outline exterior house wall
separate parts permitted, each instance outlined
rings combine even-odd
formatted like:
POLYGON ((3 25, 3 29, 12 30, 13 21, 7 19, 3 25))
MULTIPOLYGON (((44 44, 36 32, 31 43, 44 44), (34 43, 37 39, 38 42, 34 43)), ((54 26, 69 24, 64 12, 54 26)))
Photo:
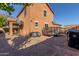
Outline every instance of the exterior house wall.
POLYGON ((29 34, 30 30, 29 17, 29 8, 27 6, 26 11, 27 13, 25 17, 24 15, 24 11, 20 14, 18 18, 22 21, 23 21, 23 29, 20 30, 20 34, 22 35, 26 35, 29 34))
POLYGON ((45 23, 48 23, 48 26, 51 27, 52 25, 52 21, 54 20, 52 20, 54 15, 47 5, 48 4, 43 4, 39 3, 41 4, 33 4, 29 6, 26 7, 26 16, 24 16, 24 9, 18 17, 18 18, 24 22, 24 26, 22 30, 20 31, 22 35, 24 34, 25 35, 30 33, 31 32, 38 32, 42 33, 42 30, 45 25, 45 23), (47 16, 45 18, 44 15, 44 10, 48 11, 47 12, 47 16), (35 22, 38 22, 39 24, 39 26, 37 27, 35 27, 35 22))

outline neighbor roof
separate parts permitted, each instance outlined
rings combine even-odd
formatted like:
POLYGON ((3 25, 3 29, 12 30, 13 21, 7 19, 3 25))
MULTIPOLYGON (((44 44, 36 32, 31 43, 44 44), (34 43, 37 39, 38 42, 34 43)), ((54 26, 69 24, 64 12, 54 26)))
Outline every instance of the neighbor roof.
POLYGON ((58 24, 52 21, 52 24, 62 26, 61 24, 58 24))
MULTIPOLYGON (((52 12, 54 15, 54 13, 49 4, 47 2, 46 4, 52 12)), ((24 6, 18 14, 17 17, 20 15, 26 6, 24 6)))

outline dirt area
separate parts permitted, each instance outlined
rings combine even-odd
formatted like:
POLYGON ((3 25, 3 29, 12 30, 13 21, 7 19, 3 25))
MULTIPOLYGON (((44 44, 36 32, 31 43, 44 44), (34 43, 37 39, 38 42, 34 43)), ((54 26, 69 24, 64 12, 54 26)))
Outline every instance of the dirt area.
POLYGON ((27 48, 31 46, 35 45, 48 39, 48 38, 52 38, 47 36, 42 36, 40 37, 33 37, 29 38, 28 42, 23 46, 19 49, 22 49, 27 48))

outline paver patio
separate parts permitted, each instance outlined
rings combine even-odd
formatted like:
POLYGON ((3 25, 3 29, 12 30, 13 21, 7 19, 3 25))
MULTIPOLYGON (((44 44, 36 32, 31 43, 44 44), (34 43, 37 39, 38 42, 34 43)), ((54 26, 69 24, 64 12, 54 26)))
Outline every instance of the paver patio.
POLYGON ((67 43, 68 43, 66 35, 58 37, 47 38, 49 39, 46 40, 37 44, 31 46, 27 48, 19 50, 20 51, 16 51, 13 55, 19 55, 32 56, 79 56, 79 50, 72 48, 68 47, 67 43))
POLYGON ((51 38, 48 37, 47 39, 45 37, 41 37, 40 40, 38 40, 38 37, 34 39, 32 38, 31 39, 33 39, 33 40, 26 44, 27 46, 24 48, 19 50, 11 49, 10 52, 8 51, 8 54, 5 55, 11 55, 11 56, 79 56, 79 50, 70 47, 68 47, 68 40, 67 40, 67 36, 66 35, 63 35, 58 37, 51 37, 51 38), (35 42, 38 42, 38 43, 35 43, 35 42), (44 39, 43 38, 44 38, 44 39), (36 39, 37 39, 37 40, 36 39), (43 40, 42 40, 43 39, 43 40), (32 44, 31 44, 32 43, 32 44))

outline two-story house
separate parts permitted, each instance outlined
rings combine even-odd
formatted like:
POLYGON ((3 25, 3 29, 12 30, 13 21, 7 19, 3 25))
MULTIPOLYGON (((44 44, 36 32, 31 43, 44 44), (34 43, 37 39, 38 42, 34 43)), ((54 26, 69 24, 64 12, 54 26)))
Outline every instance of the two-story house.
POLYGON ((45 3, 34 3, 29 6, 25 7, 24 6, 17 16, 17 18, 23 22, 23 27, 20 31, 20 34, 23 35, 27 35, 33 32, 39 32, 42 36, 42 29, 46 27, 52 27, 52 22, 54 18, 54 13, 52 9, 50 8, 49 4, 45 3))

